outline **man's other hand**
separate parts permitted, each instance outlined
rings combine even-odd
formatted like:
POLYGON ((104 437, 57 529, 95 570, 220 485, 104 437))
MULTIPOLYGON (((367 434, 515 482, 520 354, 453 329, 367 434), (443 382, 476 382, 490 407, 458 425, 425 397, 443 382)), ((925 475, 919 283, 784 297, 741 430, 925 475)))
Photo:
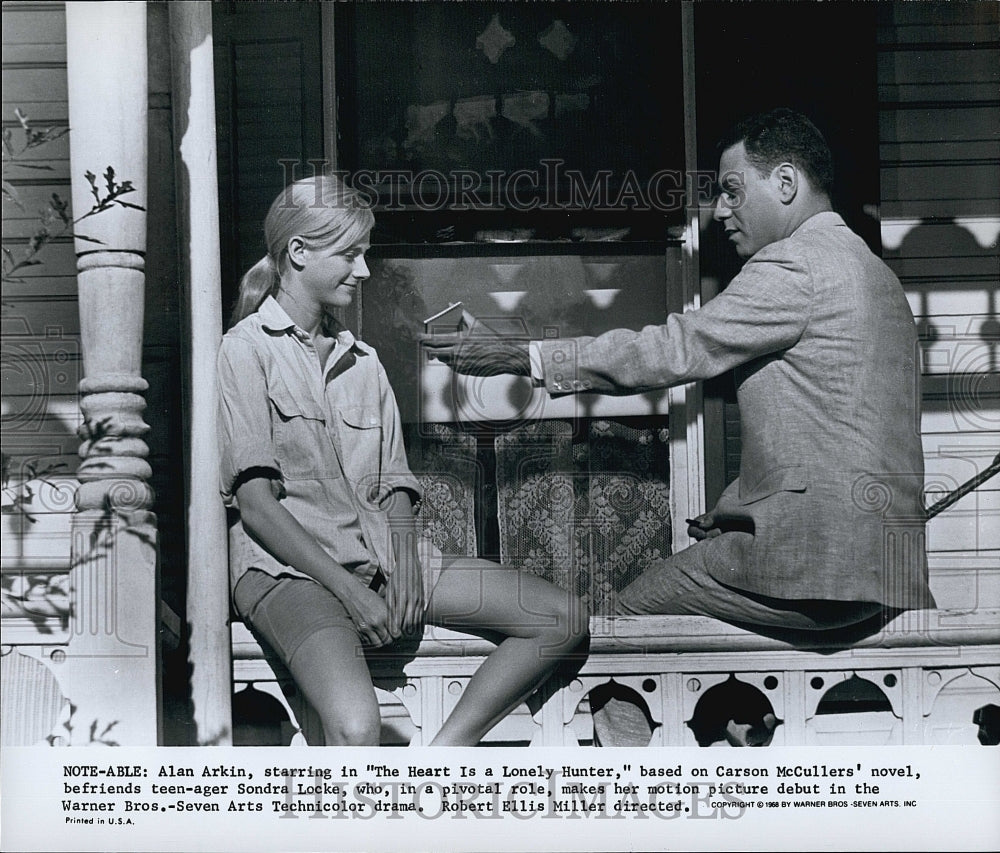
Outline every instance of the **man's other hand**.
POLYGON ((525 340, 471 335, 465 331, 452 334, 425 334, 420 337, 422 347, 429 355, 447 364, 458 373, 471 375, 488 376, 507 374, 530 377, 529 343, 525 340))
POLYGON ((686 519, 689 526, 687 532, 690 537, 700 541, 708 538, 712 538, 721 534, 722 530, 716 526, 715 512, 708 512, 691 519, 686 519))

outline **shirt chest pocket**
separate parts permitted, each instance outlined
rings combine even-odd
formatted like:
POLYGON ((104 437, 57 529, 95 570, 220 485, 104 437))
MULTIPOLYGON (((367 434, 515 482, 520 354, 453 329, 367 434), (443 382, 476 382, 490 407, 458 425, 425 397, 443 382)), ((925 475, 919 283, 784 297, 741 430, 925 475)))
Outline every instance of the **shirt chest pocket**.
POLYGON ((296 395, 283 383, 275 383, 268 391, 272 413, 272 429, 276 452, 283 477, 287 479, 327 479, 341 477, 335 449, 328 433, 324 413, 312 398, 305 394, 296 395))
POLYGON ((345 471, 349 479, 357 485, 360 497, 369 502, 378 494, 378 486, 381 461, 382 429, 378 410, 370 406, 343 406, 338 409, 339 420, 337 424, 345 461, 345 471))

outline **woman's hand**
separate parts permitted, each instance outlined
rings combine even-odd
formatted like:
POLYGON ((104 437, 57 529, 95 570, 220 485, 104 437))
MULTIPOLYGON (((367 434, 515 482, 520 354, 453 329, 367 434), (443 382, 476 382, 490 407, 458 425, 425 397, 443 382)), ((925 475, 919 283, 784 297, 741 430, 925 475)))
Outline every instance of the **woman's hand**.
MULTIPOLYGON (((395 569, 388 579, 386 594, 389 630, 393 637, 416 630, 422 624, 424 611, 424 593, 421 567, 414 543, 401 543, 395 569)), ((407 538, 415 541, 415 535, 411 532, 407 538)))
POLYGON ((389 617, 389 628, 394 638, 413 631, 422 623, 424 612, 424 593, 421 567, 417 551, 418 534, 415 521, 412 496, 406 489, 393 491, 386 500, 385 507, 390 527, 395 567, 387 580, 386 601, 389 617))
POLYGON ((393 639, 388 626, 388 614, 385 600, 334 561, 276 498, 270 479, 258 475, 238 485, 237 494, 244 527, 258 539, 274 556, 313 578, 332 593, 342 602, 354 622, 365 645, 379 647, 387 644, 393 639))
POLYGON ((341 600, 355 624, 361 638, 363 645, 376 648, 386 645, 394 639, 389 627, 388 607, 385 600, 369 588, 358 582, 351 586, 350 591, 340 595, 341 600))

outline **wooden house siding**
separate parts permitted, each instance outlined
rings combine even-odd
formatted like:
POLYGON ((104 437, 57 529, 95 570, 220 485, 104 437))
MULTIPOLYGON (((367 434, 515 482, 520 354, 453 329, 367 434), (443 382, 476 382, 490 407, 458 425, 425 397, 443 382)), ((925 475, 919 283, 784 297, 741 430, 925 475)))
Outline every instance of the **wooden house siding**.
MULTIPOLYGON (((1000 322, 1000 266, 997 243, 1000 225, 1000 6, 992 2, 886 4, 880 21, 878 67, 883 255, 903 283, 921 332, 923 376, 923 438, 929 501, 972 477, 991 462, 1000 448, 1000 322)), ((941 607, 996 607, 1000 599, 1000 481, 995 478, 929 522, 927 532, 933 587, 941 607)))
MULTIPOLYGON (((69 570, 70 532, 78 459, 80 412, 76 387, 82 373, 75 256, 70 232, 43 248, 39 265, 30 267, 3 288, 3 449, 10 472, 4 504, 29 480, 28 465, 41 469, 58 466, 45 483, 31 482, 33 497, 24 507, 28 514, 3 512, 2 521, 4 594, 25 582, 12 579, 23 572, 65 573, 69 570)), ((149 245, 146 255, 146 299, 142 373, 149 383, 145 416, 159 523, 165 600, 178 612, 183 608, 184 555, 182 450, 183 430, 180 407, 180 347, 176 231, 174 203, 169 63, 165 5, 152 3, 149 10, 149 175, 118 175, 122 178, 147 184, 149 245)), ((64 3, 3 2, 3 124, 18 133, 17 108, 37 127, 68 127, 65 12, 64 3)), ((24 161, 45 170, 10 167, 8 178, 19 194, 23 209, 5 200, 3 210, 4 244, 18 250, 38 228, 38 214, 53 192, 70 202, 69 135, 29 151, 24 161)), ((88 168, 99 175, 113 163, 97 162, 88 168)), ((78 230, 86 235, 86 222, 78 230)))
MULTIPOLYGON (((39 255, 42 264, 24 269, 17 281, 6 283, 3 290, 3 448, 9 476, 4 495, 5 505, 29 477, 27 466, 59 466, 47 485, 35 483, 34 496, 24 507, 28 514, 3 512, 3 594, 16 593, 25 581, 16 577, 23 572, 65 573, 69 567, 69 521, 76 481, 79 411, 75 390, 81 371, 75 259, 71 236, 60 236, 39 255)), ((63 3, 4 3, 2 9, 3 55, 3 126, 19 136, 16 108, 39 127, 68 125, 65 13, 63 3)), ((4 244, 17 254, 38 227, 38 214, 53 192, 68 201, 70 193, 68 136, 29 151, 22 160, 37 168, 10 167, 5 177, 18 192, 23 209, 5 200, 3 207, 4 244)))

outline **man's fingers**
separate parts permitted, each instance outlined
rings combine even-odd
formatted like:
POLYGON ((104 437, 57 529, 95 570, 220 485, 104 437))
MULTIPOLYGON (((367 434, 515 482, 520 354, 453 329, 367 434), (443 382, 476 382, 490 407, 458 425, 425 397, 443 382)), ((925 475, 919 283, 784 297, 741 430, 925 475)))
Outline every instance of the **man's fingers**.
POLYGON ((418 335, 418 340, 421 346, 429 350, 452 349, 459 345, 466 336, 461 333, 454 333, 438 334, 422 333, 418 335))
POLYGON ((708 512, 693 518, 685 519, 689 526, 687 531, 689 536, 698 541, 717 536, 722 532, 719 528, 715 526, 715 518, 714 513, 708 512))

